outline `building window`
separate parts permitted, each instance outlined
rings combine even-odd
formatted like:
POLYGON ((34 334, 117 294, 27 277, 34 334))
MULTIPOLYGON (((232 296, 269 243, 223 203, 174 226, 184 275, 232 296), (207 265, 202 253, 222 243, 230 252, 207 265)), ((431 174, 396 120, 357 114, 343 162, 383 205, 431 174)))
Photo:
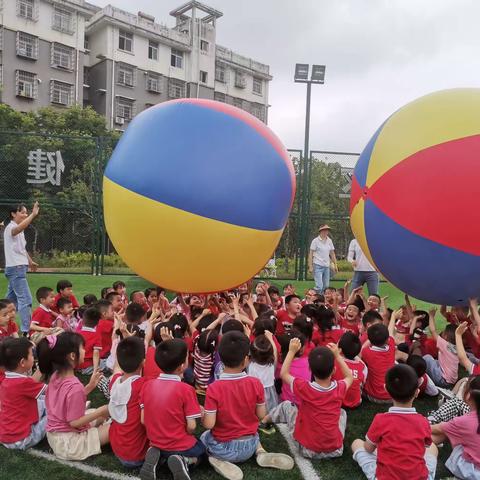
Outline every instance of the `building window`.
POLYGON ((146 76, 146 90, 155 93, 161 93, 161 76, 152 72, 149 72, 146 76))
POLYGON ((251 106, 250 113, 259 119, 264 122, 265 120, 265 108, 264 106, 260 104, 252 103, 251 106))
POLYGON ((123 30, 119 30, 119 41, 118 48, 123 51, 132 52, 133 48, 133 34, 129 32, 123 30))
POLYGON ((206 84, 208 83, 208 73, 204 71, 200 71, 200 82, 206 84))
POLYGON ((18 56, 20 56, 32 59, 38 59, 38 37, 19 31, 16 38, 16 52, 18 56))
POLYGON ((169 88, 168 92, 169 98, 184 98, 185 96, 185 82, 177 79, 171 78, 169 80, 169 88))
POLYGON ((159 45, 158 43, 153 41, 149 41, 148 52, 148 58, 154 60, 158 60, 158 49, 159 45))
POLYGON ((237 70, 235 73, 235 87, 240 88, 246 88, 246 76, 244 72, 240 71, 237 70))
POLYGON ((86 35, 84 38, 84 48, 85 50, 89 50, 89 39, 86 35))
POLYGON ((74 56, 74 49, 70 47, 57 43, 53 43, 51 47, 51 64, 53 67, 57 67, 70 70, 73 70, 74 56))
POLYGON ((226 101, 226 97, 224 93, 218 92, 214 92, 214 100, 225 103, 226 101))
POLYGON ((200 40, 200 50, 203 52, 208 53, 209 49, 209 42, 208 42, 204 40, 200 40))
POLYGON ((262 95, 263 89, 263 82, 261 79, 254 77, 253 80, 253 93, 257 94, 262 95))
POLYGON ((126 120, 131 120, 135 114, 134 110, 135 100, 129 99, 122 97, 117 97, 116 102, 116 117, 120 117, 126 120))
POLYGON ((65 106, 69 106, 73 104, 73 85, 55 80, 51 80, 50 89, 50 99, 51 103, 57 104, 65 106))
POLYGON ((233 105, 238 108, 243 109, 244 109, 244 103, 243 99, 234 97, 236 98, 233 99, 233 105))
POLYGON ((124 64, 117 64, 117 84, 125 86, 132 87, 135 85, 135 68, 124 64))
POLYGON ((37 98, 37 87, 36 74, 27 71, 17 70, 16 73, 16 95, 20 97, 28 98, 33 99, 37 98))
POLYGON ((179 68, 183 68, 183 52, 172 48, 171 53, 171 66, 174 67, 179 68))
POLYGON ((37 6, 35 0, 17 0, 17 15, 24 18, 31 20, 37 20, 38 15, 37 12, 37 6))
POLYGON ((218 63, 217 63, 215 67, 215 80, 224 83, 226 82, 226 68, 224 64, 218 63))
POLYGON ((73 33, 72 23, 72 12, 63 8, 54 6, 52 29, 67 33, 73 33))

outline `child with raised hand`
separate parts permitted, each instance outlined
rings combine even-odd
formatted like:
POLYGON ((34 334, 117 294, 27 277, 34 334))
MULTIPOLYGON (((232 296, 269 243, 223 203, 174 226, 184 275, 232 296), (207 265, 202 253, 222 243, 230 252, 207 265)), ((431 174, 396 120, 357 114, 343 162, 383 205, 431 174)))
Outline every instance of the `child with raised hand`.
POLYGON ((74 310, 72 302, 69 298, 62 297, 58 300, 57 305, 57 309, 59 313, 55 321, 55 326, 65 331, 75 332, 77 328, 78 322, 77 318, 74 315, 74 310))
POLYGON ((38 381, 40 375, 28 376, 34 364, 33 345, 27 338, 21 338, 6 338, 0 342, 0 368, 5 369, 5 377, 0 386, 0 441, 6 448, 23 450, 35 446, 45 437, 47 420, 45 406, 44 396, 46 385, 38 381))
POLYGON ((110 391, 109 412, 112 420, 109 432, 110 444, 115 455, 123 466, 130 468, 142 467, 149 444, 144 425, 141 422, 140 393, 146 379, 141 376, 145 358, 144 342, 140 338, 132 336, 124 339, 118 345, 116 351, 117 361, 121 371, 115 371, 110 382, 110 391))
POLYGON ((221 475, 231 480, 240 480, 244 477, 241 469, 233 464, 243 462, 255 455, 258 466, 288 470, 292 469, 294 465, 293 459, 287 455, 275 453, 267 453, 260 444, 258 434, 259 420, 266 416, 264 387, 257 378, 249 377, 244 371, 248 363, 248 357, 250 349, 250 342, 246 335, 237 331, 231 331, 222 336, 219 347, 219 355, 225 367, 219 379, 210 385, 207 391, 205 403, 205 411, 202 423, 207 430, 202 434, 201 439, 206 446, 210 464, 221 475))
POLYGON ((19 338, 18 331, 18 327, 15 321, 15 314, 12 315, 12 310, 11 305, 13 305, 13 310, 16 311, 14 304, 11 300, 0 300, 0 341, 5 338, 11 337, 15 338, 19 338))
POLYGON ((476 376, 469 383, 465 393, 465 400, 470 408, 470 412, 464 415, 442 423, 432 426, 432 433, 433 439, 436 444, 442 443, 448 439, 453 447, 453 450, 445 465, 456 478, 464 480, 476 480, 480 479, 480 450, 479 446, 480 430, 480 376, 476 376))
POLYGON ((196 428, 196 419, 201 417, 201 409, 196 396, 194 388, 182 381, 183 374, 188 365, 188 351, 185 342, 180 339, 172 339, 160 342, 156 349, 155 360, 162 372, 157 379, 146 382, 140 394, 141 420, 145 426, 150 445, 140 475, 141 480, 148 480, 157 478, 157 469, 160 464, 166 462, 175 480, 189 480, 188 469, 201 462, 205 454, 205 446, 193 434, 196 428))
POLYGON ((98 370, 94 371, 88 384, 85 387, 75 375, 75 370, 83 362, 85 353, 83 337, 77 333, 65 332, 57 336, 50 335, 41 341, 37 348, 40 370, 49 380, 45 398, 48 419, 46 428, 48 443, 57 457, 64 460, 83 460, 93 455, 101 453, 101 446, 107 444, 109 440, 109 425, 103 422, 108 416, 108 406, 106 405, 91 411, 86 411, 86 400, 89 393, 94 390, 101 376, 98 370))
POLYGON ((446 326, 445 330, 439 335, 436 330, 435 321, 436 308, 429 311, 429 329, 432 337, 436 342, 438 350, 438 361, 429 354, 423 356, 427 364, 427 373, 434 383, 439 387, 450 388, 455 384, 458 378, 458 370, 459 360, 455 343, 455 325, 450 324, 446 326))
POLYGON ((467 331, 469 327, 468 322, 463 322, 455 329, 455 339, 458 357, 460 363, 467 371, 471 375, 480 375, 480 364, 475 364, 471 362, 467 355, 463 342, 463 334, 467 331))
POLYGON ((432 443, 431 428, 426 418, 416 412, 413 403, 418 394, 418 378, 414 370, 408 365, 399 364, 391 368, 386 375, 386 388, 394 403, 387 413, 380 413, 376 415, 366 435, 365 441, 358 439, 352 443, 353 458, 359 465, 368 480, 383 480, 404 479, 431 480, 435 478, 438 450, 432 443))

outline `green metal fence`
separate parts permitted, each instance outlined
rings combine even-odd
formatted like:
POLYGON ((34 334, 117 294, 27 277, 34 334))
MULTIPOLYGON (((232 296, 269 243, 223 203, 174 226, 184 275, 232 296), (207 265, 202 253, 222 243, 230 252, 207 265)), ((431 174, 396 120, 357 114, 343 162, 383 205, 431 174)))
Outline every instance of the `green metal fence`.
MULTIPOLYGON (((0 131, 0 221, 7 218, 8 207, 15 204, 24 203, 29 209, 36 199, 41 203, 41 214, 26 231, 27 242, 40 266, 41 271, 74 273, 113 274, 133 273, 116 253, 105 231, 102 202, 102 184, 103 170, 114 148, 113 142, 109 139, 85 136, 79 137, 6 131, 0 131)), ((304 279, 308 277, 306 257, 311 240, 315 237, 319 223, 328 223, 332 228, 332 235, 339 258, 345 257, 351 235, 348 220, 348 180, 341 165, 354 162, 358 155, 333 152, 311 152, 307 163, 303 157, 301 150, 289 150, 297 178, 297 192, 286 228, 274 256, 260 275, 282 279, 304 279)), ((0 234, 0 267, 4 267, 2 236, 0 234)))

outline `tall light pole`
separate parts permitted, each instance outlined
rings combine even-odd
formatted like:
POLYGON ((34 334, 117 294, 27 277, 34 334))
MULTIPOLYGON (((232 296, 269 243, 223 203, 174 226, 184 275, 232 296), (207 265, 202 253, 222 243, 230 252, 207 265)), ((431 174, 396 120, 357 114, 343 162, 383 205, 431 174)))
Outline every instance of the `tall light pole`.
POLYGON ((309 145, 310 125, 310 116, 311 88, 312 84, 324 84, 326 65, 312 65, 312 69, 310 79, 309 76, 310 64, 296 64, 295 69, 294 81, 297 83, 307 83, 305 134, 303 160, 303 167, 301 170, 301 188, 300 211, 300 233, 299 238, 300 248, 299 271, 299 280, 306 280, 306 274, 305 261, 307 256, 308 214, 308 201, 307 197, 308 193, 308 186, 310 170, 309 145))

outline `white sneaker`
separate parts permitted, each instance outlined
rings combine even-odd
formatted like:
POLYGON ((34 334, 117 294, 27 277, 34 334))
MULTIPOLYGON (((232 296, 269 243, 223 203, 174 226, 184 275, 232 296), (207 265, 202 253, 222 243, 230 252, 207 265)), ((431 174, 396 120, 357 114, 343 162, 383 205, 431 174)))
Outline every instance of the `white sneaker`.
POLYGON ((243 480, 243 473, 241 469, 236 465, 230 462, 225 461, 209 456, 208 459, 210 464, 218 474, 229 480, 243 480))
POLYGON ((294 468, 294 460, 288 455, 280 453, 273 453, 264 452, 257 454, 256 459, 257 463, 260 467, 273 468, 283 470, 290 470, 294 468))

